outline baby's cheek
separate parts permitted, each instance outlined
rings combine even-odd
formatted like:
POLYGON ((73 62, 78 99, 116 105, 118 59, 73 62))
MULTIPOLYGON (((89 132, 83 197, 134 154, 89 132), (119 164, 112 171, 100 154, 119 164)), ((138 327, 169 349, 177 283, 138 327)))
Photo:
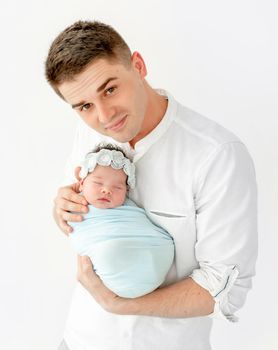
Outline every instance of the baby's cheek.
POLYGON ((122 192, 121 199, 121 204, 123 204, 126 198, 126 192, 124 192, 123 194, 122 192))
POLYGON ((125 195, 124 195, 121 193, 117 193, 116 195, 115 193, 114 200, 115 206, 119 206, 123 204, 125 200, 125 195))
POLYGON ((83 194, 85 198, 88 202, 90 204, 94 204, 94 202, 96 198, 95 191, 92 190, 92 188, 89 188, 84 186, 83 190, 83 194))

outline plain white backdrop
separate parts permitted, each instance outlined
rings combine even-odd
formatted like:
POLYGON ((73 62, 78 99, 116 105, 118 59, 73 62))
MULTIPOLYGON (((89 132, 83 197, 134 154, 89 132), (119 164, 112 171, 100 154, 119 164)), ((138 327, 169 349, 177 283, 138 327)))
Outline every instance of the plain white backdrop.
POLYGON ((58 33, 78 19, 96 19, 111 24, 119 31, 133 50, 137 50, 144 56, 148 69, 148 80, 153 87, 162 87, 166 89, 185 105, 215 120, 238 135, 246 144, 255 162, 259 192, 259 233, 260 250, 253 290, 249 294, 245 307, 238 313, 240 320, 236 325, 216 320, 212 335, 213 350, 276 350, 278 346, 277 324, 278 302, 277 254, 278 164, 277 144, 278 124, 278 105, 277 101, 278 83, 277 14, 278 8, 276 0, 239 0, 229 1, 221 0, 169 1, 146 0, 136 1, 120 0, 114 1, 90 0, 86 1, 54 0, 1 1, 0 23, 1 37, 1 113, 0 136, 1 168, 1 197, 0 294, 0 348, 7 350, 54 350, 61 338, 75 281, 76 267, 76 258, 66 238, 54 224, 51 213, 54 195, 63 177, 65 163, 71 148, 77 117, 71 109, 55 95, 44 79, 44 63, 49 46, 58 33))

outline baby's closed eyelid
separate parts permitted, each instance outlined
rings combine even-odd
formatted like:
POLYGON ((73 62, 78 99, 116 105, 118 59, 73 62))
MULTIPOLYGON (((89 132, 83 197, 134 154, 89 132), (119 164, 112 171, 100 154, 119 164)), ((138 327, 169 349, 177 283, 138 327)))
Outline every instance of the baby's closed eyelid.
POLYGON ((116 188, 124 189, 127 187, 123 184, 117 184, 113 186, 116 188))

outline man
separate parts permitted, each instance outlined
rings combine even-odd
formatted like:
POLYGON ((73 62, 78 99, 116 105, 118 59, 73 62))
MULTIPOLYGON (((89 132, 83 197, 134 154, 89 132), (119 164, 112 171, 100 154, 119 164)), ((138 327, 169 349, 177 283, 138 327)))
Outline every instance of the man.
MULTIPOLYGON (((90 148, 102 138, 115 140, 132 153, 138 176, 136 189, 130 191, 130 197, 140 206, 144 207, 151 219, 170 233, 175 241, 175 261, 163 286, 151 293, 136 299, 127 299, 119 297, 106 288, 93 270, 92 263, 85 257, 78 257, 78 280, 84 286, 78 285, 73 300, 65 332, 65 341, 63 346, 71 350, 92 349, 100 350, 117 349, 210 350, 209 339, 213 316, 236 321, 234 314, 243 304, 251 284, 257 252, 256 213, 256 185, 253 164, 245 147, 237 137, 217 124, 181 105, 167 92, 154 90, 146 81, 147 70, 143 59, 138 52, 131 53, 123 39, 110 26, 97 22, 77 22, 62 32, 55 40, 50 48, 46 64, 46 78, 59 96, 75 109, 83 121, 78 128, 72 159, 72 169, 90 148)), ((72 230, 66 221, 81 221, 83 216, 70 212, 86 212, 86 202, 73 184, 59 189, 55 202, 54 216, 59 227, 67 234, 72 230)))

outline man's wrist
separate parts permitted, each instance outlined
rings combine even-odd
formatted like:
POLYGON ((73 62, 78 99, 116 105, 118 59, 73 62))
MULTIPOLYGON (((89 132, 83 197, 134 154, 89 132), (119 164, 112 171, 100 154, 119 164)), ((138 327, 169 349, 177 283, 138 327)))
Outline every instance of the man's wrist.
POLYGON ((117 306, 119 313, 119 314, 128 315, 140 315, 140 298, 142 297, 139 297, 135 298, 120 298, 119 302, 117 306))

